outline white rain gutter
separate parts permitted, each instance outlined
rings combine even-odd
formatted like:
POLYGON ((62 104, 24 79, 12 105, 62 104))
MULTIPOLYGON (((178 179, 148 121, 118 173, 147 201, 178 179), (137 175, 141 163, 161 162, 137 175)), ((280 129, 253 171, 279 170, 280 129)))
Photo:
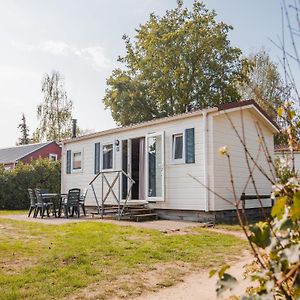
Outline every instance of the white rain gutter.
POLYGON ((211 113, 218 111, 218 108, 209 108, 211 109, 204 110, 203 113, 203 179, 204 177, 203 183, 205 187, 204 189, 205 209, 206 212, 210 211, 209 194, 208 188, 210 188, 209 183, 209 169, 208 165, 209 161, 208 144, 209 143, 208 136, 209 131, 208 120, 208 115, 211 113))

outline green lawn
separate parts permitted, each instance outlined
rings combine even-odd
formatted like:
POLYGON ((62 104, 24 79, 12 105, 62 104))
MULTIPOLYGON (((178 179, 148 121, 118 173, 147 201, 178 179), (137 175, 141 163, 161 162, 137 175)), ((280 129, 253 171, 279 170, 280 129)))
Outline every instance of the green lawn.
POLYGON ((28 210, 0 210, 0 215, 4 215, 15 214, 27 214, 28 212, 28 210))
POLYGON ((148 230, 94 222, 86 222, 61 225, 47 225, 36 223, 13 221, 0 218, 0 299, 53 299, 73 297, 77 294, 80 300, 95 294, 98 299, 108 299, 114 296, 125 297, 138 295, 144 290, 152 290, 161 287, 171 285, 180 280, 187 270, 198 268, 209 268, 224 263, 224 260, 234 259, 236 255, 240 256, 241 250, 246 247, 246 243, 235 237, 214 233, 208 230, 200 229, 185 235, 167 235, 155 230, 148 230), (152 274, 152 278, 148 279, 147 274, 152 274))
POLYGON ((242 231, 242 227, 238 224, 231 225, 227 224, 218 224, 213 227, 217 229, 222 229, 230 231, 242 231))

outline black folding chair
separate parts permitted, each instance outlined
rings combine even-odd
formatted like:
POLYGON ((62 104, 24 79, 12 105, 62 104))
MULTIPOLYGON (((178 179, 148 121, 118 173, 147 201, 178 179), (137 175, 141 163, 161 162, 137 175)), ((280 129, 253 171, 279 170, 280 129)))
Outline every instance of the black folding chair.
POLYGON ((49 211, 51 207, 53 204, 52 202, 46 201, 47 200, 43 198, 41 189, 36 188, 35 191, 36 198, 37 200, 36 211, 34 217, 38 217, 37 216, 40 211, 40 215, 42 219, 44 216, 45 211, 47 212, 47 216, 50 217, 50 215, 49 211))
POLYGON ((71 216, 74 216, 74 211, 76 211, 78 219, 80 216, 80 189, 76 188, 72 188, 74 189, 70 189, 68 192, 66 203, 64 203, 64 212, 66 217, 68 218, 69 216, 69 211, 73 211, 72 212, 71 216))
POLYGON ((85 201, 87 194, 88 189, 86 187, 83 191, 83 193, 80 197, 80 201, 79 202, 82 208, 84 215, 85 216, 86 216, 85 205, 85 201))
POLYGON ((28 216, 29 218, 32 212, 33 212, 33 216, 35 216, 36 211, 37 207, 37 201, 34 191, 30 188, 28 188, 28 193, 30 201, 30 206, 28 216))

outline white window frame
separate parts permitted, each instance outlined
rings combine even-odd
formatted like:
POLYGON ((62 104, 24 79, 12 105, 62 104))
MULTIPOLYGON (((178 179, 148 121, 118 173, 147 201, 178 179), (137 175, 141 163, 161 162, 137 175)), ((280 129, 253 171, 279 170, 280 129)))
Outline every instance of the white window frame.
POLYGON ((161 202, 165 201, 165 188, 166 184, 165 171, 165 132, 163 131, 161 132, 153 133, 145 135, 145 148, 146 152, 145 156, 146 160, 145 165, 145 170, 146 174, 145 179, 146 179, 145 186, 145 192, 146 200, 150 202, 161 202), (149 146, 149 138, 154 137, 156 137, 160 135, 162 144, 161 143, 162 148, 161 149, 161 156, 162 164, 161 168, 162 184, 162 195, 157 197, 149 197, 148 193, 149 187, 149 150, 148 152, 149 146))
POLYGON ((101 143, 100 146, 101 144, 101 155, 100 159, 101 163, 100 165, 101 167, 101 171, 113 171, 115 168, 115 143, 114 141, 110 141, 110 142, 101 143), (106 145, 112 145, 112 152, 113 150, 112 156, 112 160, 113 160, 112 164, 112 168, 108 169, 104 169, 103 166, 103 150, 104 146, 108 146, 106 145))
POLYGON ((49 153, 49 160, 52 161, 57 161, 58 159, 58 155, 53 153, 49 153), (51 159, 54 158, 54 160, 51 159))
POLYGON ((184 164, 185 162, 185 133, 183 132, 176 132, 178 133, 173 133, 171 136, 171 160, 173 164, 184 164), (179 158, 175 159, 175 140, 177 136, 182 136, 183 140, 182 158, 179 158))
POLYGON ((79 173, 83 172, 83 150, 72 150, 71 153, 71 173, 79 173), (76 154, 77 153, 81 153, 81 168, 79 169, 74 169, 74 154, 76 154))

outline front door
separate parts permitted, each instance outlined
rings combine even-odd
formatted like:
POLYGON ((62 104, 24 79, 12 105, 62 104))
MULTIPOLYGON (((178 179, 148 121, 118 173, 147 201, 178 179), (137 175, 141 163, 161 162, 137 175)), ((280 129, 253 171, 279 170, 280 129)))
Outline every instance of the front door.
POLYGON ((146 136, 146 195, 148 201, 164 201, 164 133, 154 133, 146 136))

